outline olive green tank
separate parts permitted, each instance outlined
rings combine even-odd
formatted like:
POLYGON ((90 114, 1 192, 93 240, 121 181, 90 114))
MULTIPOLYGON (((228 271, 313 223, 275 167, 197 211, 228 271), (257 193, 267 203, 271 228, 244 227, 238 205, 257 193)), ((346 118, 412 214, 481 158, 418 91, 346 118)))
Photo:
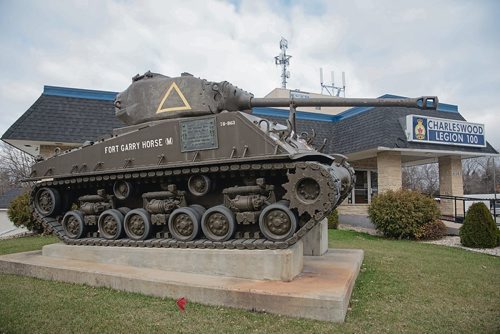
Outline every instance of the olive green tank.
POLYGON ((128 126, 114 130, 109 138, 85 144, 81 147, 35 163, 28 181, 35 182, 30 197, 34 216, 67 244, 86 245, 204 248, 267 249, 286 248, 294 244, 344 200, 351 190, 354 182, 354 172, 344 156, 325 154, 314 148, 314 135, 296 133, 295 108, 303 106, 392 106, 436 109, 437 97, 424 97, 412 99, 294 98, 285 99, 257 98, 227 82, 210 82, 186 74, 173 78, 148 72, 144 75, 134 77, 131 85, 115 99, 116 116, 128 126), (290 114, 286 126, 251 115, 252 107, 290 107, 290 114))

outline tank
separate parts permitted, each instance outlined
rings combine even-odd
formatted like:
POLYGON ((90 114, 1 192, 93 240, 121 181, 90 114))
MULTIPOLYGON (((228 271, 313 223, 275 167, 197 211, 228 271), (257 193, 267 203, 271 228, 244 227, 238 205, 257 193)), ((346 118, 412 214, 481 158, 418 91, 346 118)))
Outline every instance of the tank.
POLYGON ((67 244, 84 245, 201 248, 259 249, 287 248, 297 242, 346 198, 354 184, 354 172, 344 156, 321 153, 324 143, 314 144, 314 133, 296 133, 295 108, 303 106, 391 106, 436 109, 438 102, 437 97, 423 97, 412 99, 297 98, 282 99, 259 98, 227 82, 209 82, 185 73, 178 77, 170 77, 148 72, 143 75, 134 77, 131 85, 117 96, 114 103, 117 117, 125 123, 126 127, 115 129, 108 137, 56 155, 47 159, 38 158, 27 181, 33 182, 30 201, 35 217, 67 244), (252 107, 290 107, 290 115, 284 125, 251 115, 252 107))

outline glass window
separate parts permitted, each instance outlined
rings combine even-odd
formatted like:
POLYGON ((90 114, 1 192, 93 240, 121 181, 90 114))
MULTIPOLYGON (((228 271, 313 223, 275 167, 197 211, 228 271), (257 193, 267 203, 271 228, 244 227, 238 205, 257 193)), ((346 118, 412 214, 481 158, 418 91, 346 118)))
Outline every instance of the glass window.
POLYGON ((355 172, 356 178, 356 180, 354 188, 354 203, 357 204, 367 204, 368 202, 368 172, 366 171, 357 171, 355 172))
POLYGON ((378 173, 374 171, 372 171, 370 172, 371 190, 371 199, 378 194, 378 173))

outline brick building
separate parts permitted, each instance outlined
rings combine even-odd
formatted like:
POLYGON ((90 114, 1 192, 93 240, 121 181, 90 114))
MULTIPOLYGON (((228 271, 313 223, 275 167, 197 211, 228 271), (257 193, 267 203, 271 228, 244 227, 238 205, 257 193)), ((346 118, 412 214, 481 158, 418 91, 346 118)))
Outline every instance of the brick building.
MULTIPOLYGON (((317 134, 315 144, 327 139, 324 153, 339 153, 347 156, 356 170, 357 181, 351 195, 340 207, 341 219, 345 221, 367 220, 367 210, 373 196, 386 190, 402 188, 402 166, 435 162, 439 162, 440 193, 446 195, 463 196, 463 185, 461 159, 482 156, 495 156, 499 153, 485 140, 484 125, 465 122, 456 105, 440 103, 437 110, 423 110, 408 108, 365 107, 361 108, 299 108, 297 115, 298 130, 309 132, 314 129, 317 134), (447 131, 456 129, 460 131, 447 131)), ((32 155, 52 156, 55 150, 64 150, 80 146, 83 142, 96 140, 111 135, 112 129, 124 126, 115 116, 113 102, 116 93, 111 92, 49 86, 45 86, 42 95, 5 133, 0 139, 32 155)), ((276 108, 253 108, 253 114, 283 123, 289 115, 287 110, 276 108)), ((304 98, 318 96, 310 93, 275 89, 266 97, 285 97, 291 94, 304 98)), ((452 213, 455 209, 453 201, 442 201, 443 214, 452 213)), ((386 94, 386 98, 395 97, 386 94)))

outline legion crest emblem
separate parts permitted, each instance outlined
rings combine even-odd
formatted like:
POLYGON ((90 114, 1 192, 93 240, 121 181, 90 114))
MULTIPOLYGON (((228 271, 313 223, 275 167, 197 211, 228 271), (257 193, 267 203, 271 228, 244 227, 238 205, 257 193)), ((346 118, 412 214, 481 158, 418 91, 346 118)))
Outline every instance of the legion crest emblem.
POLYGON ((417 124, 415 127, 415 135, 416 139, 420 140, 424 140, 426 136, 426 129, 424 125, 423 124, 423 120, 421 119, 417 119, 417 124))

